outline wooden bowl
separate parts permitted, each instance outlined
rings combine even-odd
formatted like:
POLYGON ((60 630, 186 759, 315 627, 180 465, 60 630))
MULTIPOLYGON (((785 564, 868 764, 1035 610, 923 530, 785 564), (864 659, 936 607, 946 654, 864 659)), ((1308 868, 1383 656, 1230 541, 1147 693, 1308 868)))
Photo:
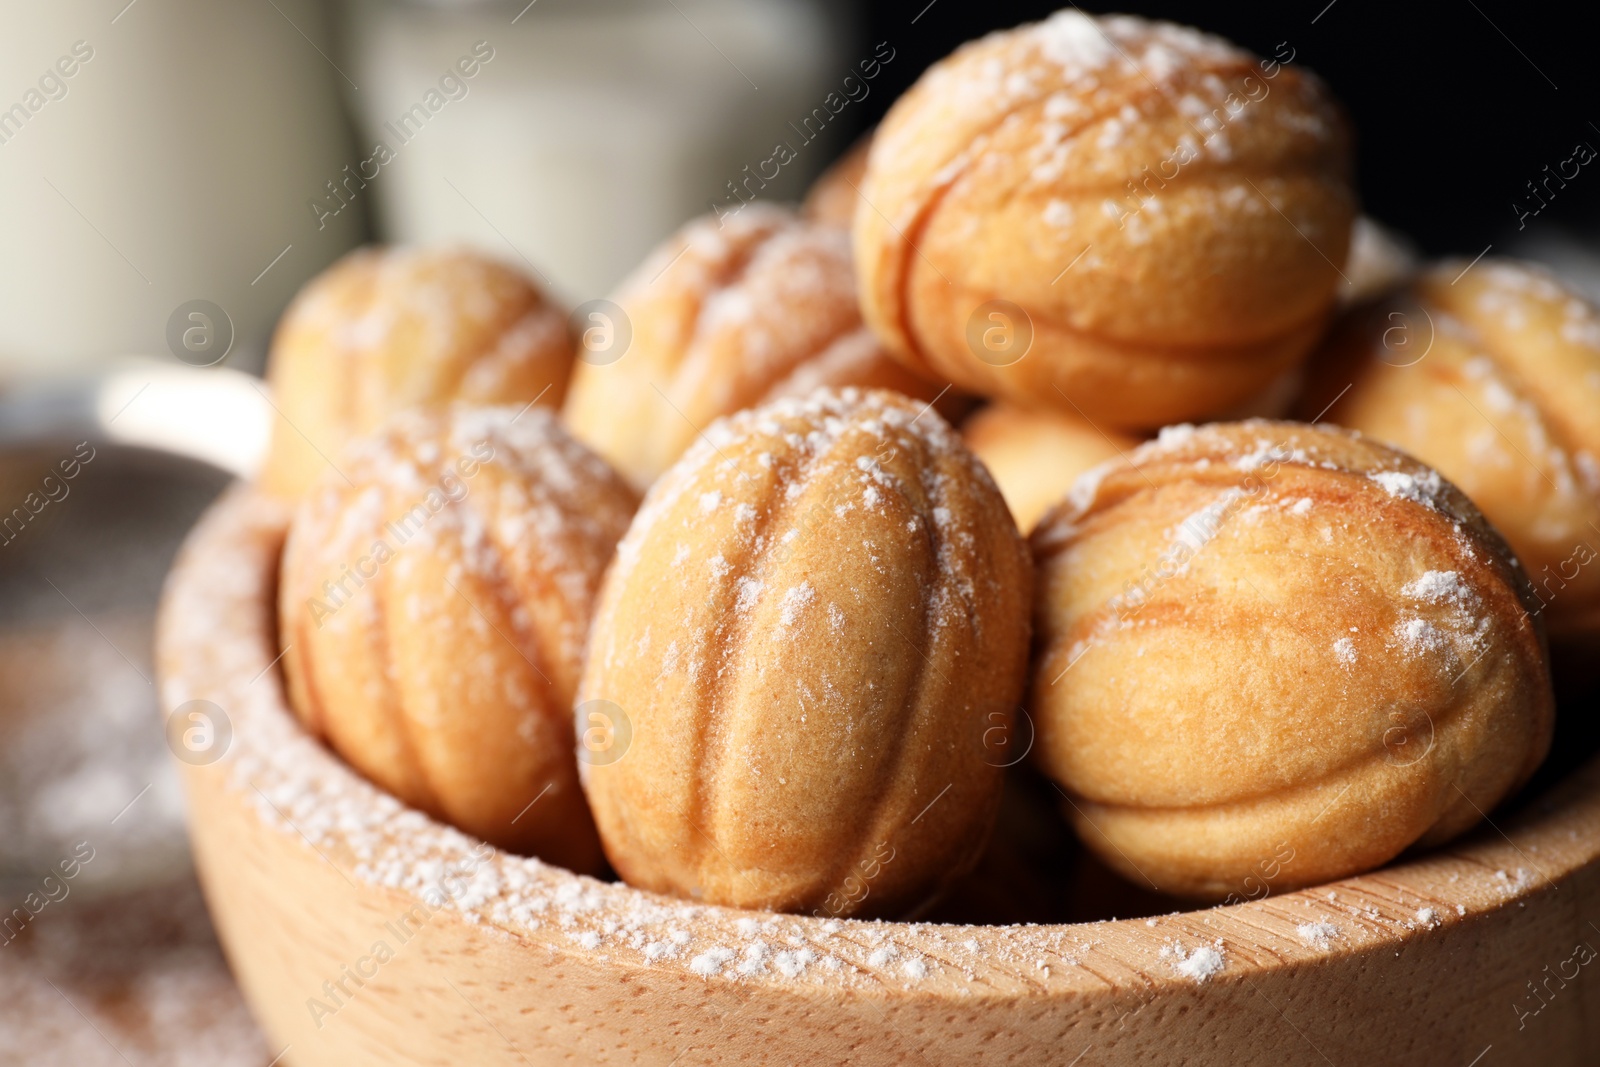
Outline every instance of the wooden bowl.
POLYGON ((286 1064, 805 1064, 1399 1064, 1592 1063, 1600 980, 1587 971, 1600 931, 1600 762, 1591 762, 1536 800, 1454 845, 1367 875, 1241 904, 1152 918, 1052 926, 975 926, 836 921, 687 904, 498 852, 405 806, 358 776, 302 731, 286 705, 276 666, 275 575, 287 517, 280 505, 245 487, 231 490, 193 533, 168 582, 157 645, 165 708, 201 699, 221 707, 233 734, 220 760, 185 767, 195 856, 217 928, 247 998, 286 1064))

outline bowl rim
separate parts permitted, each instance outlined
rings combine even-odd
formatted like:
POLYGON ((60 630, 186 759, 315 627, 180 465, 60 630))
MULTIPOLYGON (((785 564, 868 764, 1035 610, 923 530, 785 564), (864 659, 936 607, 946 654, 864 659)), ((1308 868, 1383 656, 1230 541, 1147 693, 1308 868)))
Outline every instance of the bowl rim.
POLYGON ((1412 938, 1431 937, 1549 893, 1600 861, 1600 832, 1576 833, 1574 824, 1600 829, 1600 756, 1516 812, 1437 849, 1362 875, 1240 903, 1157 916, 1070 924, 979 925, 822 918, 685 902, 506 853, 411 809, 351 769, 303 730, 285 700, 276 623, 277 566, 291 507, 248 484, 235 484, 210 509, 180 550, 163 595, 156 642, 161 701, 167 713, 191 700, 210 700, 232 726, 231 744, 215 763, 183 766, 191 785, 236 796, 262 822, 335 868, 357 893, 386 894, 438 909, 460 923, 503 934, 550 956, 620 974, 660 973, 814 998, 902 991, 969 1004, 976 998, 1057 1000, 1128 989, 1127 971, 1149 1000, 1171 990, 1238 981, 1334 957, 1358 957, 1380 963, 1412 938), (1313 936, 1320 922, 1338 925, 1336 936, 1313 936))

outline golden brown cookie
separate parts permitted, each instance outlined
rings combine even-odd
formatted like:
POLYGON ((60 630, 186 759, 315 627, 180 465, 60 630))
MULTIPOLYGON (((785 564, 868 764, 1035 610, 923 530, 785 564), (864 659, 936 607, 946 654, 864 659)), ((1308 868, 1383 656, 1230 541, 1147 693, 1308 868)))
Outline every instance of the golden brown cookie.
POLYGON ((1321 417, 1401 447, 1437 468, 1476 503, 1515 549, 1533 585, 1552 637, 1600 637, 1600 312, 1586 299, 1534 265, 1486 258, 1469 269, 1466 261, 1440 264, 1423 273, 1409 288, 1347 313, 1315 362, 1315 379, 1301 404, 1300 418, 1321 417))
POLYGON ((1258 59, 1220 39, 1174 25, 1121 16, 1093 19, 1075 10, 970 43, 933 67, 894 105, 874 137, 862 197, 874 208, 857 213, 853 239, 866 319, 893 352, 921 373, 983 395, 1068 411, 1075 405, 1098 424, 1132 429, 1216 414, 1255 395, 1300 359, 1318 340, 1334 301, 1355 208, 1344 120, 1320 81, 1296 68, 1258 59))
POLYGON ((406 802, 494 844, 587 872, 598 866, 599 846, 577 779, 570 711, 595 596, 605 567, 632 514, 635 497, 616 472, 565 433, 546 408, 460 407, 403 413, 348 451, 343 473, 329 471, 301 502, 285 549, 280 592, 280 623, 291 702, 304 723, 359 771, 406 802))
POLYGON ((600 754, 582 761, 583 782, 612 865, 631 885, 707 902, 835 915, 904 915, 930 900, 977 861, 998 805, 1013 712, 1027 672, 1029 557, 993 481, 936 412, 894 393, 847 390, 778 401, 716 423, 650 491, 618 553, 600 600, 579 698, 579 727, 595 729, 600 754))
POLYGON ((565 315, 523 274, 475 252, 459 249, 390 247, 360 249, 346 256, 305 286, 287 310, 274 337, 267 373, 277 411, 269 456, 261 478, 264 487, 281 496, 297 499, 338 457, 348 440, 370 433, 392 413, 416 406, 464 402, 561 405, 574 353, 565 315))
POLYGON ((989 470, 1004 495, 1020 530, 1030 531, 1047 510, 1063 499, 1079 476, 1103 462, 1116 459, 1137 447, 1140 439, 1114 431, 1100 431, 1081 418, 1046 410, 1032 410, 995 402, 976 413, 961 425, 962 438, 989 470))
POLYGON ((1170 428, 1122 464, 1108 464, 1078 482, 1070 500, 1049 513, 1031 537, 1038 573, 1035 620, 1037 648, 1030 708, 1038 730, 1034 757, 1070 796, 1064 808, 1085 844, 1126 876, 1169 893, 1212 899, 1315 884, 1378 866, 1413 844, 1437 845, 1474 825, 1534 772, 1551 742, 1553 700, 1537 600, 1503 541, 1457 488, 1409 456, 1346 432, 1278 421, 1170 428))
POLYGON ((611 350, 581 357, 564 414, 575 435, 613 463, 640 489, 647 487, 715 418, 780 397, 805 395, 820 385, 888 388, 931 401, 942 390, 891 359, 861 321, 847 236, 834 227, 804 221, 787 209, 754 203, 733 216, 695 219, 648 258, 615 297, 632 339, 619 354, 611 350))

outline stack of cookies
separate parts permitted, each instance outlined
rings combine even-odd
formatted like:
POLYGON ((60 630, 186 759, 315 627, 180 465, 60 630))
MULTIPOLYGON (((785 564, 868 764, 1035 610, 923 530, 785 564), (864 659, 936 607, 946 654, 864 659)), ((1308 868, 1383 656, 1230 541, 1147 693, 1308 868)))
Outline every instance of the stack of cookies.
POLYGON ((1357 209, 1345 116, 1315 76, 1182 26, 1072 11, 970 43, 928 70, 863 146, 822 179, 802 210, 759 204, 688 222, 611 296, 566 315, 529 280, 472 252, 392 249, 357 252, 306 288, 279 327, 270 370, 280 417, 264 488, 298 503, 280 578, 284 668, 297 715, 351 765, 410 804, 499 846, 699 902, 840 916, 916 914, 974 866, 990 838, 1006 776, 1023 761, 1056 784, 1062 815, 1112 868, 1194 900, 1236 898, 1290 841, 1276 890, 1340 878, 1462 834, 1530 778, 1550 747, 1554 716, 1548 637, 1582 647, 1600 633, 1600 313, 1539 267, 1493 260, 1420 266, 1357 209))

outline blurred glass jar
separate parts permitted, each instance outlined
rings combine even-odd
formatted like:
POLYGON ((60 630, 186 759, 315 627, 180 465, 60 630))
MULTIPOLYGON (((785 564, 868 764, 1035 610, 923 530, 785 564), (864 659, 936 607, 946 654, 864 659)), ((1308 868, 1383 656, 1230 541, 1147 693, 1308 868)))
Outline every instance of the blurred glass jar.
POLYGON ((169 354, 169 319, 188 301, 208 300, 226 312, 216 330, 231 333, 233 366, 255 362, 278 313, 302 281, 360 239, 364 226, 357 212, 319 230, 305 206, 352 156, 323 5, 314 0, 274 0, 269 4, 218 4, 202 0, 164 0, 160 3, 54 0, 47 4, 6 4, 0 36, 0 208, 0 380, 87 364, 125 353, 169 354))
MULTIPOLYGON (((348 34, 354 77, 363 87, 354 99, 371 182, 353 191, 374 197, 380 234, 396 241, 465 240, 503 258, 533 267, 569 301, 602 296, 680 223, 731 197, 730 186, 772 156, 775 141, 802 143, 790 124, 803 121, 847 73, 845 5, 819 0, 446 0, 352 0, 348 34)), ((761 196, 793 199, 845 142, 849 121, 843 121, 761 188, 761 196)))

